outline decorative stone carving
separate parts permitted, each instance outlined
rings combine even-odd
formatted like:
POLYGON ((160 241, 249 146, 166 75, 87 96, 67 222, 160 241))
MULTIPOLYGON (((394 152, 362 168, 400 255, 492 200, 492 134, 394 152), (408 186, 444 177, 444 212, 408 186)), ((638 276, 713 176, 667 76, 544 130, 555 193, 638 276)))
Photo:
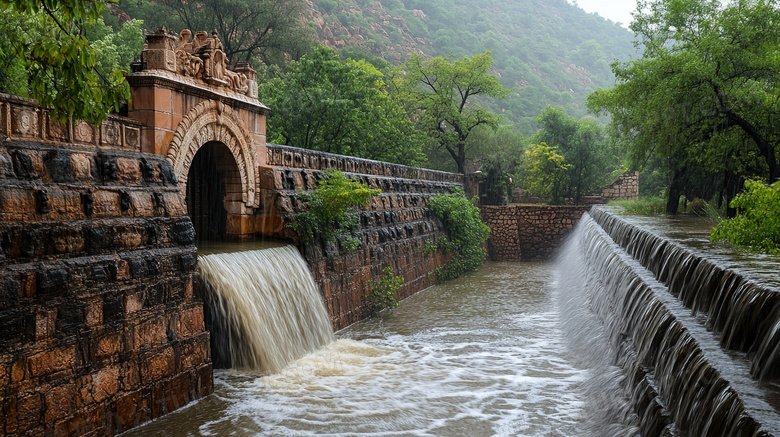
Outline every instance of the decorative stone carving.
POLYGON ((101 138, 101 142, 103 145, 116 146, 121 146, 121 127, 117 123, 112 121, 107 120, 102 123, 101 127, 102 133, 101 138))
POLYGON ((220 102, 214 101, 204 101, 191 110, 178 125, 170 144, 167 158, 172 163, 176 177, 182 187, 182 191, 186 190, 186 185, 189 168, 196 153, 205 144, 212 141, 224 144, 230 151, 238 167, 242 188, 242 200, 247 207, 254 208, 259 207, 259 198, 257 192, 259 181, 257 174, 254 144, 248 135, 243 122, 237 113, 230 107, 220 102))
POLYGON ((35 135, 38 131, 38 115, 36 111, 22 107, 12 107, 13 119, 13 132, 20 135, 31 136, 35 135))
POLYGON ((92 143, 94 136, 93 131, 93 127, 87 122, 83 121, 73 127, 74 134, 74 138, 77 142, 86 143, 92 143))
POLYGON ((46 125, 48 129, 47 135, 49 139, 60 141, 68 141, 69 134, 68 133, 69 129, 67 124, 64 124, 53 118, 47 113, 46 117, 47 121, 46 125))
POLYGON ((190 29, 185 29, 180 32, 178 44, 175 50, 176 67, 175 71, 179 74, 203 80, 210 84, 226 87, 239 93, 253 98, 257 98, 256 72, 246 63, 241 63, 234 71, 228 68, 229 62, 224 51, 224 47, 218 37, 216 30, 212 31, 210 38, 205 30, 196 32, 193 39, 190 29))
POLYGON ((135 127, 125 126, 125 146, 130 149, 140 150, 140 129, 135 127))

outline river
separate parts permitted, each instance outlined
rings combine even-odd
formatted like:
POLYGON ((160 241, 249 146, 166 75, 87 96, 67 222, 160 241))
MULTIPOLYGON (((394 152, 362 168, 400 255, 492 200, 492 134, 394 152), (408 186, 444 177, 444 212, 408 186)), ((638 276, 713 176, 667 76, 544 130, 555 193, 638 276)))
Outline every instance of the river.
POLYGON ((580 389, 589 372, 575 364, 567 352, 553 289, 555 271, 552 263, 488 263, 479 271, 441 285, 434 286, 403 301, 400 306, 338 332, 336 341, 319 351, 302 358, 278 374, 266 376, 216 369, 214 394, 155 421, 128 432, 123 436, 397 436, 572 436, 581 434, 584 406, 580 389))

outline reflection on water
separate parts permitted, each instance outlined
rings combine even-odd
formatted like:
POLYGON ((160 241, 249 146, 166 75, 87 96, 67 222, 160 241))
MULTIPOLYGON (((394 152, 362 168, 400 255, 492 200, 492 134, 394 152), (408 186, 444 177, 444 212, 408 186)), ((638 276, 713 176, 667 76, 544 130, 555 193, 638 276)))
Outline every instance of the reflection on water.
POLYGON ((489 263, 477 273, 429 289, 403 301, 399 308, 352 326, 338 333, 339 340, 291 365, 279 374, 263 377, 223 370, 215 373, 215 395, 126 434, 126 436, 243 436, 370 435, 399 436, 577 436, 583 407, 576 389, 585 378, 585 372, 570 364, 558 325, 559 315, 549 289, 553 274, 553 264, 489 263))

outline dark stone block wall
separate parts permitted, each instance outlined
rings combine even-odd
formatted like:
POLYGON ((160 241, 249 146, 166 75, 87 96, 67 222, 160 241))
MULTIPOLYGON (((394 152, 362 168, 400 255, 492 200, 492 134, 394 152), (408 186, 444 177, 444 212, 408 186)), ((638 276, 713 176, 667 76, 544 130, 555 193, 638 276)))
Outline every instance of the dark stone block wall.
MULTIPOLYGON (((160 156, 130 152, 118 147, 97 148, 95 144, 71 144, 40 140, 41 127, 32 130, 28 141, 8 121, 16 113, 3 106, 3 119, 18 139, 0 141, 0 365, 0 435, 112 435, 173 410, 212 391, 212 373, 208 333, 204 329, 202 304, 192 298, 196 253, 194 231, 168 161, 160 156)), ((30 123, 39 121, 37 116, 20 120, 30 123)))
POLYGON ((406 285, 398 291, 398 299, 407 297, 433 284, 435 270, 449 260, 442 254, 424 255, 422 249, 426 241, 433 241, 446 235, 441 223, 428 207, 429 199, 437 194, 450 192, 450 188, 463 186, 463 175, 415 168, 276 145, 268 145, 267 169, 261 173, 261 185, 268 201, 273 203, 281 218, 275 236, 296 241, 297 235, 286 225, 293 221, 295 213, 303 207, 294 197, 297 192, 314 189, 324 170, 332 169, 342 171, 348 177, 382 191, 381 195, 373 199, 371 205, 360 212, 361 229, 358 236, 362 244, 355 252, 348 252, 337 242, 324 243, 318 240, 306 246, 299 242, 299 247, 307 261, 319 286, 334 329, 340 329, 369 316, 373 311, 371 304, 363 297, 371 291, 369 281, 377 282, 386 266, 393 267, 394 274, 405 277, 406 285))
POLYGON ((562 245, 566 237, 574 228, 584 212, 590 209, 591 205, 558 206, 538 205, 510 205, 506 206, 481 206, 482 218, 492 228, 488 244, 489 259, 497 261, 532 261, 552 259, 562 245))

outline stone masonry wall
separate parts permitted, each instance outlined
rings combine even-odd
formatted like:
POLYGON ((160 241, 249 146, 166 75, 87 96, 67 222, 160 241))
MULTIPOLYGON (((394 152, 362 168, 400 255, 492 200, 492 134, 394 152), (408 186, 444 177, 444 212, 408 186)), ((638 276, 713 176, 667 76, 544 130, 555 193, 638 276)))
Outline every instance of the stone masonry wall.
POLYGON ((361 228, 358 236, 362 243, 356 252, 347 252, 336 242, 324 243, 316 241, 308 245, 299 244, 323 295, 334 329, 341 329, 370 315, 373 307, 363 297, 370 292, 369 280, 378 281, 385 266, 392 266, 395 275, 403 276, 407 283, 398 293, 398 299, 407 297, 433 284, 431 274, 449 260, 441 254, 424 255, 422 249, 426 241, 433 241, 445 235, 442 225, 427 207, 429 198, 463 184, 462 175, 407 167, 375 161, 346 157, 284 146, 268 145, 267 163, 272 166, 261 172, 261 186, 265 187, 265 199, 272 200, 279 215, 275 236, 287 239, 297 239, 295 233, 286 225, 292 222, 294 215, 302 206, 294 197, 297 191, 314 189, 324 170, 334 169, 373 188, 381 188, 382 194, 374 199, 369 207, 360 212, 361 228))
POLYGON ((549 260, 557 253, 565 238, 576 225, 584 212, 590 209, 589 205, 567 206, 527 205, 511 205, 507 206, 483 206, 481 210, 483 219, 491 228, 491 234, 488 243, 488 252, 491 260, 502 261, 526 261, 549 260))
POLYGON ((14 98, 0 99, 0 327, 0 435, 113 435, 175 409, 212 391, 212 374, 208 333, 204 330, 202 304, 193 299, 192 289, 196 260, 193 229, 169 162, 161 156, 138 154, 137 124, 114 117, 97 129, 87 125, 52 125, 46 111, 14 98), (63 128, 58 135, 50 135, 51 127, 63 128))
POLYGON ((637 171, 622 173, 615 182, 601 189, 601 196, 603 199, 604 203, 613 200, 638 200, 639 196, 639 172, 637 171))

